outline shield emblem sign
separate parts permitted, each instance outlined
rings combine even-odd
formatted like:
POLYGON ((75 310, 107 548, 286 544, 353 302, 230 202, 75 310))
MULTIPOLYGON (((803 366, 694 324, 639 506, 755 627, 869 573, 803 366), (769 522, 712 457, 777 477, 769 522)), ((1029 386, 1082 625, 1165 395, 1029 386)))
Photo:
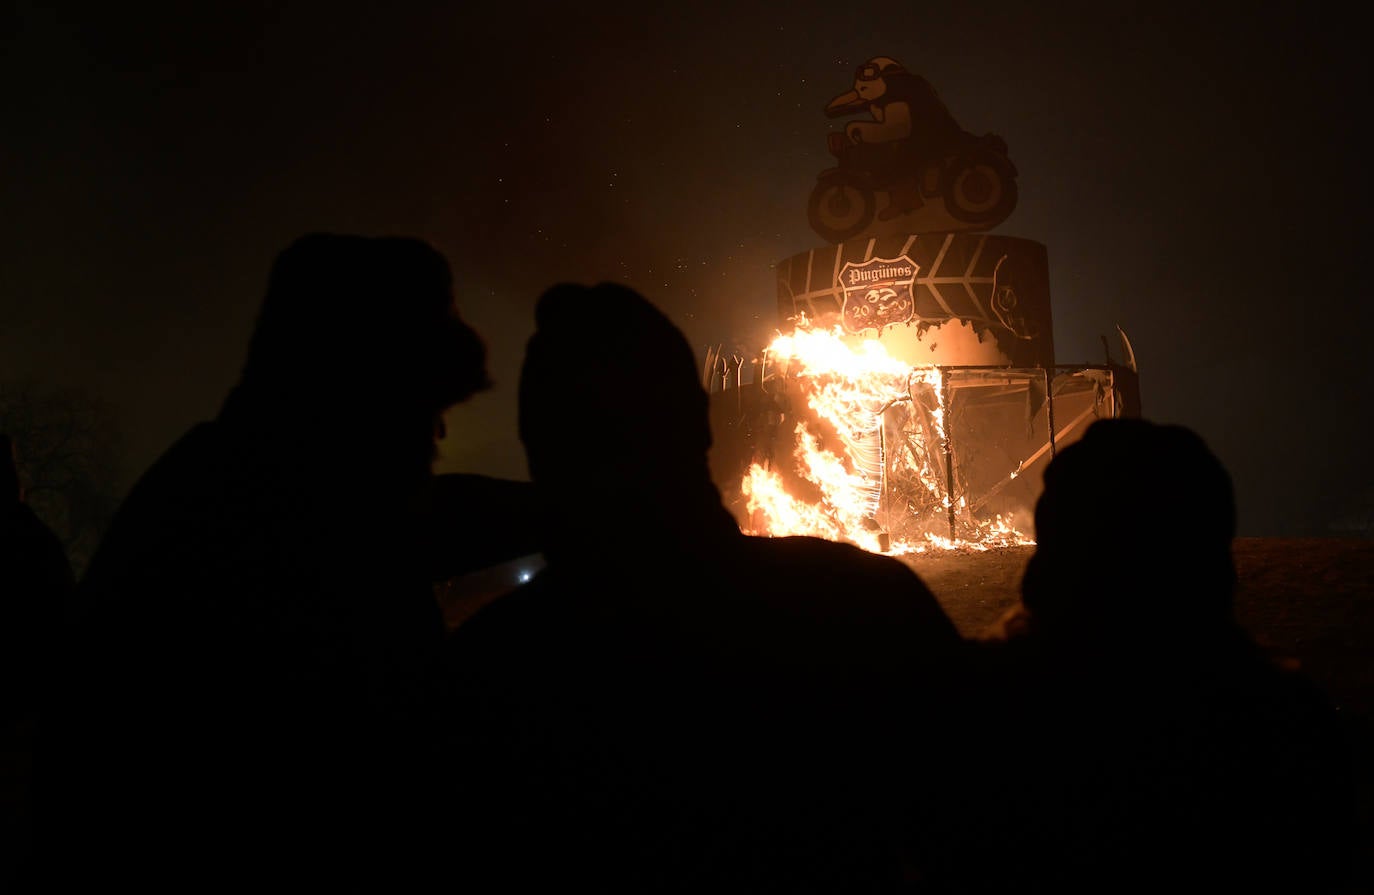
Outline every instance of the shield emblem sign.
POLYGON ((844 297, 841 313, 843 327, 847 332, 859 334, 867 330, 876 330, 879 334, 889 326, 909 322, 914 316, 914 283, 919 266, 904 254, 893 259, 875 258, 860 264, 848 262, 841 268, 838 284, 843 289, 844 297))

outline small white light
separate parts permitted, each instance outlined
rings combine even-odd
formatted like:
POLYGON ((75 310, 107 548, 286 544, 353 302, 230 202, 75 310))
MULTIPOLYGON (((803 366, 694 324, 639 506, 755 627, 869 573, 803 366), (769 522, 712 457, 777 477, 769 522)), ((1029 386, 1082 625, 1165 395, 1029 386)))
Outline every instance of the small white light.
POLYGON ((525 583, 529 581, 532 577, 532 573, 526 570, 522 570, 518 575, 518 579, 520 583, 525 583))

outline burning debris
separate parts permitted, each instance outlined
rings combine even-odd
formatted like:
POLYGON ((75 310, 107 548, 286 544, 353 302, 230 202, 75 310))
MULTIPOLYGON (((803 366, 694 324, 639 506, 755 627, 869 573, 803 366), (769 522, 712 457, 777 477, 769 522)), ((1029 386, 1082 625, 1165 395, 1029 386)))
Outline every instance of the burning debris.
POLYGON ((918 553, 934 547, 1010 545, 1031 542, 999 514, 978 520, 948 486, 945 373, 935 366, 915 367, 895 359, 874 339, 854 347, 846 344, 842 329, 814 330, 803 319, 791 335, 778 337, 766 350, 767 366, 774 372, 761 383, 761 392, 775 397, 781 427, 787 404, 800 407, 790 431, 792 446, 777 463, 766 459, 750 462, 738 486, 747 514, 742 526, 751 533, 773 535, 804 534, 849 541, 874 552, 918 553))
POLYGON ((803 534, 851 542, 874 552, 904 554, 939 549, 986 549, 1034 543, 1029 535, 1041 465, 1089 422, 1103 416, 1123 415, 1123 402, 1110 365, 1060 371, 992 365, 912 365, 892 357, 875 338, 856 342, 839 327, 818 330, 802 319, 790 335, 779 335, 755 364, 758 380, 716 392, 716 406, 733 413, 734 463, 740 477, 731 483, 719 480, 744 530, 761 535, 803 534), (1064 424, 1056 424, 1056 412, 1072 414, 1064 424))
POLYGON ((952 258, 978 259, 994 238, 1002 252, 989 267, 995 273, 1007 270, 1006 259, 1024 240, 934 233, 921 239, 939 256, 928 267, 910 260, 907 279, 879 282, 881 308, 909 308, 909 315, 880 320, 851 307, 869 301, 871 281, 848 290, 843 275, 834 287, 809 287, 801 297, 789 290, 798 266, 849 272, 864 263, 844 259, 847 252, 874 256, 873 240, 838 246, 825 255, 781 266, 780 311, 789 310, 783 331, 751 361, 709 353, 704 371, 712 394, 716 481, 744 531, 762 535, 804 534, 851 542, 874 552, 901 554, 943 550, 980 550, 1028 544, 1043 465, 1096 418, 1137 414, 1133 353, 1121 333, 1128 364, 1053 364, 1046 290, 1028 288, 1046 279, 1035 275, 1035 245, 1011 266, 1022 271, 1020 283, 979 276, 977 264, 967 265, 962 280, 939 266, 952 258))

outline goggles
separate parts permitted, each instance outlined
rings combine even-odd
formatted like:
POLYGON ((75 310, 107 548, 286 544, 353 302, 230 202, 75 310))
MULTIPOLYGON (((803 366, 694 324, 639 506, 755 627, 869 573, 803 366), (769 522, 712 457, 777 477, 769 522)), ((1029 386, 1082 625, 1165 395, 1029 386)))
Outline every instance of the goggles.
MULTIPOLYGON (((883 73, 877 65, 870 63, 866 63, 858 68, 856 72, 856 80, 861 81, 869 81, 876 80, 882 77, 883 73)), ((889 66, 886 73, 890 74, 898 72, 902 70, 899 66, 889 66)))

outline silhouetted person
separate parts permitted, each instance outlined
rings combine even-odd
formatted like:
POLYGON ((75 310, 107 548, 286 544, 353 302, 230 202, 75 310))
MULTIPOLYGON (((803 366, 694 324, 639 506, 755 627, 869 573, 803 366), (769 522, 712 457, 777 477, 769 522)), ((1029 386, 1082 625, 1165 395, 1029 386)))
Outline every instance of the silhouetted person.
POLYGON ((1249 637, 1232 614, 1236 575, 1231 550, 1237 520, 1230 476, 1201 439, 1187 428, 1125 418, 1097 422, 1049 463, 1035 513, 1036 547, 1022 578, 1022 602, 985 646, 986 690, 975 702, 981 722, 964 727, 963 769, 973 782, 949 811, 944 891, 1101 892, 1337 892, 1349 859, 1355 820, 1348 734, 1323 694, 1300 673, 1274 660, 1249 637))
POLYGON ((928 690, 944 656, 960 643, 955 628, 917 574, 897 560, 811 537, 759 538, 742 535, 708 475, 708 403, 688 341, 666 316, 637 293, 615 284, 550 288, 539 300, 520 381, 519 428, 540 503, 546 565, 531 582, 489 604, 457 628, 449 644, 457 737, 470 789, 456 808, 480 820, 467 839, 486 863, 464 867, 512 891, 887 891, 901 885, 897 798, 890 788, 897 751, 902 769, 930 772, 903 733, 940 736, 927 726, 928 690))
POLYGON ((51 655, 75 586, 73 570, 60 538, 28 507, 18 470, 16 447, 9 435, 0 434, 0 714, 0 762, 0 799, 3 822, 0 832, 0 890, 15 881, 14 870, 28 861, 32 844, 31 774, 35 734, 47 704, 54 669, 51 655))
POLYGON ((456 311, 449 265, 441 254, 417 239, 312 233, 294 242, 276 257, 239 379, 213 420, 195 425, 146 471, 117 512, 79 587, 65 719, 49 768, 51 836, 70 868, 85 869, 98 880, 198 888, 227 880, 266 884, 291 880, 312 886, 425 876, 439 851, 433 809, 444 774, 432 724, 435 661, 445 632, 432 584, 469 564, 504 560, 536 549, 517 533, 505 544, 490 522, 504 507, 461 506, 465 494, 515 499, 521 487, 476 477, 434 478, 432 469, 443 410, 488 387, 484 345, 456 311), (471 529, 481 548, 457 539, 471 529))

